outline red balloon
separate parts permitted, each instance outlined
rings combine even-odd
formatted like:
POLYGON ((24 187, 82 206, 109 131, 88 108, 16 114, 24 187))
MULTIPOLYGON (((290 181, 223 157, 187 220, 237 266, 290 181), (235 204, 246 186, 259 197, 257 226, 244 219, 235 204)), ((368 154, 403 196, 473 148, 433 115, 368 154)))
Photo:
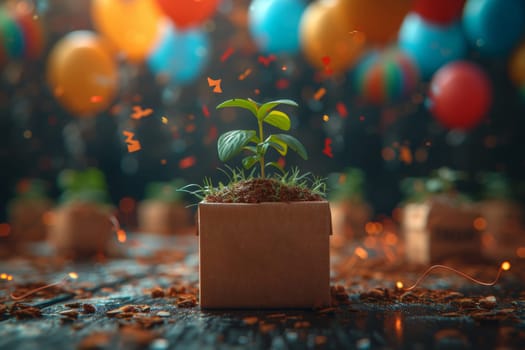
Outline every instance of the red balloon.
POLYGON ((216 12, 219 0, 156 0, 157 3, 165 15, 171 19, 177 28, 181 29, 185 29, 189 27, 199 25, 209 18, 216 12))
POLYGON ((448 24, 461 17, 464 5, 467 0, 415 0, 414 6, 413 10, 425 19, 438 24, 448 24))
POLYGON ((439 69, 434 75, 431 82, 429 94, 430 102, 430 110, 435 117, 446 127, 452 129, 456 128, 465 130, 473 128, 481 121, 488 111, 492 102, 492 88, 488 77, 484 71, 474 63, 463 61, 457 61, 448 64, 439 69))

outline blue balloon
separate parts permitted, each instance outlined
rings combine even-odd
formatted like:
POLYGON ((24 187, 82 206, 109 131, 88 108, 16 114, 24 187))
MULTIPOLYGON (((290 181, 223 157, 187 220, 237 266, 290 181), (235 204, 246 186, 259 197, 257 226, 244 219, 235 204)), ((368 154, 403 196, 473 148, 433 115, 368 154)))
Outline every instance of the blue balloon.
POLYGON ((513 48, 517 45, 525 30, 525 3, 521 0, 468 0, 465 6, 463 17, 463 23, 466 36, 470 44, 478 50, 483 55, 490 57, 504 56, 509 54, 513 48))
POLYGON ((201 74, 207 64, 209 55, 209 41, 207 35, 202 31, 198 29, 191 29, 183 31, 177 31, 172 24, 168 24, 164 33, 158 44, 153 50, 147 61, 148 66, 153 73, 158 77, 162 77, 166 79, 170 85, 184 85, 192 82, 201 74))
POLYGON ((445 64, 455 60, 461 59, 467 54, 467 44, 460 23, 455 23, 445 26, 433 24, 425 21, 422 17, 415 13, 410 13, 404 20, 400 29, 398 39, 398 44, 401 50, 408 54, 414 61, 418 67, 421 75, 425 79, 430 78, 435 71, 445 64))
POLYGON ((265 53, 283 53, 294 54, 300 51, 300 21, 307 4, 303 0, 255 0, 250 4, 249 15, 249 26, 250 32, 260 50, 265 53))

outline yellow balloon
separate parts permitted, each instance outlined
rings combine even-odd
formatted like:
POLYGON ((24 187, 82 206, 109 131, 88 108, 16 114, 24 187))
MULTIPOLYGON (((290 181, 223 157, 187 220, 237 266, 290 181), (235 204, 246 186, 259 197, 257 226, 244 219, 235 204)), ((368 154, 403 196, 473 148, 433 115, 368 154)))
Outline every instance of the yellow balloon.
POLYGON ((356 61, 363 51, 365 44, 364 37, 358 32, 354 32, 345 15, 343 5, 343 0, 337 0, 333 1, 320 1, 311 3, 307 8, 303 14, 300 25, 300 37, 302 50, 306 58, 313 66, 324 69, 328 69, 334 72, 341 72, 350 68, 356 61))
POLYGON ((525 85, 525 42, 523 42, 516 50, 512 55, 509 68, 510 70, 510 77, 515 84, 519 86, 525 85))
POLYGON ((154 0, 92 0, 91 13, 94 25, 98 32, 115 45, 118 50, 125 54, 126 58, 133 62, 142 62, 148 55, 159 36, 163 17, 160 10, 154 0))
POLYGON ((342 0, 342 7, 347 19, 352 30, 358 31, 364 34, 367 44, 374 45, 383 45, 393 41, 397 38, 397 34, 403 20, 412 7, 413 0, 342 0))
POLYGON ((68 34, 55 44, 49 55, 47 63, 47 81, 54 95, 63 107, 74 115, 82 117, 90 117, 101 111, 105 110, 111 103, 118 89, 118 68, 113 56, 106 42, 93 32, 89 31, 76 31, 68 34))

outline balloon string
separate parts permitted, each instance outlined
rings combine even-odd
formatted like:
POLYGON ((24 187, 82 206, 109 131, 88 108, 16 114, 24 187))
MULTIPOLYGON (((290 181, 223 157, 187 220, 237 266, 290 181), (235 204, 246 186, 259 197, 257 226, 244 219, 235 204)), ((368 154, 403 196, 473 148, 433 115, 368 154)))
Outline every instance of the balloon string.
POLYGON ((499 269, 495 278, 492 282, 485 282, 478 280, 471 276, 463 272, 448 266, 442 265, 434 265, 428 268, 417 280, 412 286, 403 289, 404 291, 408 291, 412 290, 418 286, 433 270, 438 269, 444 269, 455 273, 466 279, 483 286, 494 286, 498 281, 500 277, 502 272, 510 269, 510 265, 507 261, 501 264, 499 269))

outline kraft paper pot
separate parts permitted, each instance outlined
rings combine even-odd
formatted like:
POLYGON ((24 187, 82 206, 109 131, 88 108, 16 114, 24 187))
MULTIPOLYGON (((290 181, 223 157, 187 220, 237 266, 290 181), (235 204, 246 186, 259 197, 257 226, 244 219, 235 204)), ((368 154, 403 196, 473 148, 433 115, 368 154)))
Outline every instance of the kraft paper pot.
POLYGON ((200 302, 202 308, 310 308, 330 304, 329 274, 329 237, 331 233, 331 221, 329 204, 326 200, 313 202, 285 202, 249 204, 200 203, 198 211, 200 302))

